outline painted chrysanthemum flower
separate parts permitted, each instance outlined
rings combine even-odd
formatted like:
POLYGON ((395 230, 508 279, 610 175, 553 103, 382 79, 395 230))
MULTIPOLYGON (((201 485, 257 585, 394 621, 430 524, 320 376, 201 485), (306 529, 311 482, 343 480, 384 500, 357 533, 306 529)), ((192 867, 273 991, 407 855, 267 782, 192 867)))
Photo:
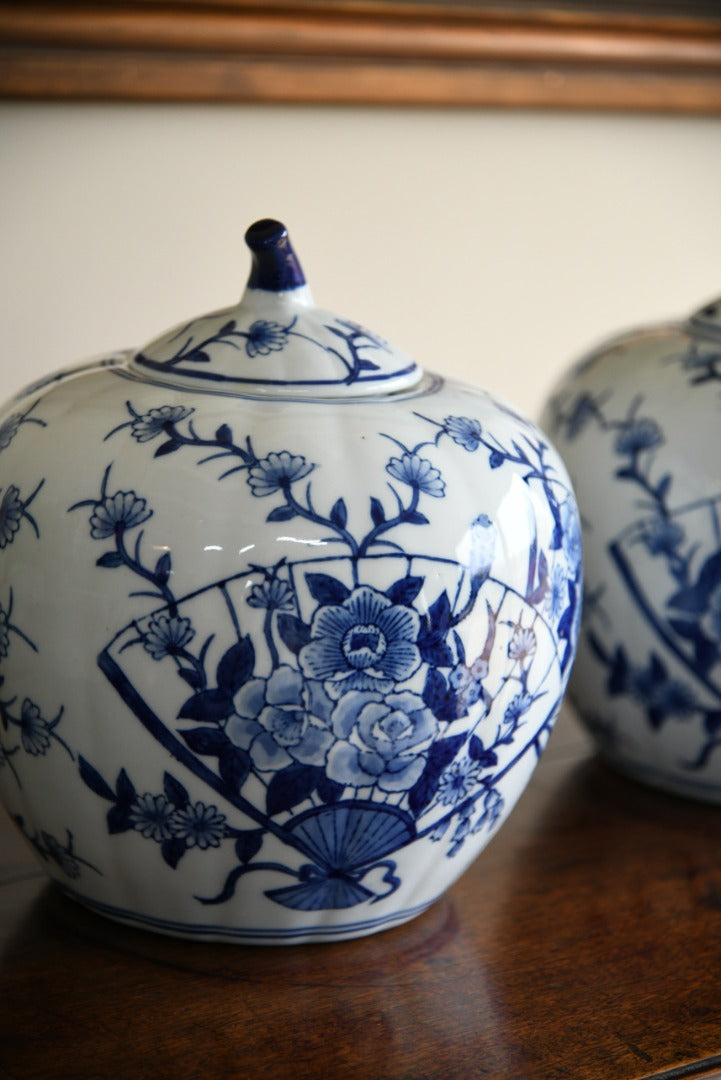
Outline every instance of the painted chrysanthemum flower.
POLYGON ((457 804, 467 797, 478 785, 482 769, 479 763, 469 758, 464 758, 454 762, 442 772, 438 787, 438 794, 442 804, 447 806, 457 804))
POLYGON ((245 348, 247 355, 251 358, 258 356, 266 356, 275 351, 281 351, 286 346, 289 329, 276 322, 264 320, 257 320, 251 324, 247 333, 245 348))
POLYGON ((32 756, 43 756, 50 747, 50 729, 46 720, 42 717, 39 707, 29 699, 25 698, 22 705, 20 721, 20 733, 23 750, 32 756))
POLYGON ((643 450, 647 450, 661 445, 664 441, 663 433, 656 421, 650 418, 643 418, 630 421, 624 425, 617 437, 615 445, 616 453, 622 455, 634 455, 643 450))
POLYGON ((254 495, 261 497, 268 496, 279 491, 287 491, 293 483, 307 476, 315 466, 308 463, 302 455, 292 455, 287 450, 279 453, 272 452, 266 457, 257 462, 249 471, 248 482, 254 495))
POLYGON ((526 692, 520 692, 513 697, 506 707, 503 720, 505 725, 515 725, 520 719, 530 708, 533 703, 534 699, 532 695, 526 692))
POLYGON ((301 673, 288 665, 280 665, 267 680, 258 678, 249 680, 235 695, 234 704, 235 713, 227 722, 225 732, 232 743, 249 751, 257 768, 262 771, 277 770, 293 763, 320 766, 324 764, 327 751, 333 741, 329 725, 333 703, 319 682, 304 679, 301 673))
POLYGON ((443 420, 443 429, 452 439, 456 443, 471 453, 481 444, 482 432, 480 421, 464 417, 448 416, 443 420))
POLYGON ((140 444, 151 440, 162 434, 167 434, 172 426, 186 418, 192 413, 193 409, 180 406, 174 406, 164 405, 150 410, 134 419, 131 426, 131 434, 140 444))
POLYGON ((249 606, 270 611, 285 611, 292 610, 294 606, 294 593, 290 584, 286 581, 279 578, 274 578, 252 586, 247 602, 249 606))
POLYGON ((376 692, 350 691, 339 700, 332 717, 333 729, 337 739, 328 756, 327 776, 341 785, 357 787, 376 786, 386 792, 407 792, 418 780, 425 766, 425 753, 437 734, 438 722, 421 697, 409 691, 384 695, 376 692))
POLYGON ((420 666, 421 658, 417 644, 420 622, 418 614, 409 607, 392 603, 388 597, 369 586, 359 586, 341 604, 318 607, 311 623, 311 641, 302 648, 299 654, 300 665, 307 677, 325 682, 328 691, 335 699, 348 690, 376 690, 388 692, 397 684, 411 677, 420 666))
POLYGON ((161 843, 169 839, 174 835, 173 824, 173 816, 175 809, 164 794, 146 793, 135 798, 129 813, 129 817, 134 829, 140 833, 143 837, 161 843))
POLYGON ((175 810, 172 820, 172 831, 174 836, 185 841, 187 847, 196 847, 202 850, 212 847, 218 847, 225 835, 226 817, 213 805, 206 805, 201 800, 175 810))
POLYGON ((439 470, 434 467, 429 460, 415 453, 404 453, 402 457, 392 457, 386 466, 386 471, 394 478, 410 486, 414 489, 436 498, 444 497, 445 485, 441 477, 439 470))
POLYGON ((508 657, 521 662, 535 654, 537 645, 535 632, 530 628, 525 628, 520 625, 516 625, 510 642, 508 646, 508 657))
POLYGON ((142 641, 144 649, 156 660, 160 660, 167 656, 178 655, 192 639, 195 633, 188 618, 161 614, 152 618, 147 629, 142 635, 142 641))
POLYGON ((146 500, 137 496, 134 491, 119 491, 95 503, 90 520, 91 536, 95 539, 105 539, 130 528, 135 527, 148 519, 152 514, 152 510, 148 508, 146 500))
POLYGON ((7 487, 0 503, 0 550, 12 542, 20 526, 24 510, 24 504, 20 496, 19 488, 12 484, 7 487))

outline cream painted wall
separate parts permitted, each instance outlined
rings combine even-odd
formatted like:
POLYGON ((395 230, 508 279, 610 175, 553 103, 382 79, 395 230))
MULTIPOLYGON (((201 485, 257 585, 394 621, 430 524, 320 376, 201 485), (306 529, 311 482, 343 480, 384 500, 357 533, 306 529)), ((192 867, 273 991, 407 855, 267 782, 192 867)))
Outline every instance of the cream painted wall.
POLYGON ((4 397, 43 373, 96 353, 142 342, 186 316, 231 302, 242 289, 249 266, 241 235, 255 217, 274 216, 286 221, 319 304, 366 323, 433 369, 479 383, 534 415, 556 377, 578 353, 609 333, 647 321, 679 316, 721 291, 721 119, 511 112, 200 106, 6 104, 0 108, 0 327, 3 345, 0 391, 4 397))

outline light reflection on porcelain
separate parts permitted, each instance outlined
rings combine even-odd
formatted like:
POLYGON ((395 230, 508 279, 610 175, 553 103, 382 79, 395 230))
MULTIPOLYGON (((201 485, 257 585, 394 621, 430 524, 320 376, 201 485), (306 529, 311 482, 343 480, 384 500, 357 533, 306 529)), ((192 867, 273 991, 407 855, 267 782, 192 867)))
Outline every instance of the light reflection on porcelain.
POLYGON ((315 308, 283 226, 264 220, 248 230, 254 269, 240 305, 184 324, 145 347, 47 378, 10 402, 0 420, 0 789, 5 805, 56 881, 95 911, 164 933, 237 942, 280 943, 349 938, 388 928, 421 912, 457 879, 501 825, 525 786, 550 734, 574 658, 580 602, 581 566, 575 503, 564 465, 538 429, 483 392, 425 373, 376 334, 315 308))
POLYGON ((562 379, 550 398, 542 420, 563 455, 576 487, 583 524, 587 593, 578 656, 570 688, 572 699, 609 761, 636 778, 674 793, 721 803, 721 477, 718 466, 721 365, 721 301, 707 305, 685 322, 648 328, 617 337, 595 349, 562 379))

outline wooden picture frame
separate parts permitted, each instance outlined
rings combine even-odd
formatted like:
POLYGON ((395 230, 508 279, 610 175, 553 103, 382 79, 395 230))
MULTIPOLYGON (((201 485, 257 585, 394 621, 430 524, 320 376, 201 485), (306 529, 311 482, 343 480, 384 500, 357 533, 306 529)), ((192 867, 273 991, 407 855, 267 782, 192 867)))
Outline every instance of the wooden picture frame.
POLYGON ((253 3, 248 0, 134 0, 128 3, 0 2, 0 95, 6 99, 41 99, 511 107, 721 113, 721 4, 716 0, 659 3, 610 1, 594 3, 484 2, 480 0, 317 0, 253 3))

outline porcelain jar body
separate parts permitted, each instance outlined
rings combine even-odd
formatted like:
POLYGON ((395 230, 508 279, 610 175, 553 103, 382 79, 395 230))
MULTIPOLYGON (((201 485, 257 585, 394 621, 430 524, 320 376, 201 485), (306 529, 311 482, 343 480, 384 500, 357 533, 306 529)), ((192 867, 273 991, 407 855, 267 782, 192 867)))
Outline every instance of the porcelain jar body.
POLYGON ((578 658, 568 693, 608 759, 625 772, 669 791, 713 802, 721 802, 721 563, 719 435, 721 336, 720 305, 709 305, 687 322, 649 328, 617 337, 589 354, 556 388, 541 419, 566 461, 576 489, 583 526, 586 591, 578 658))
MULTIPOLYGON (((573 494, 561 461, 537 429, 479 391, 428 374, 393 394, 300 398, 291 387, 255 396, 158 369, 150 379, 130 352, 58 376, 16 398, 0 417, 0 675, 0 790, 6 807, 56 882, 99 913, 159 931, 190 937, 254 943, 284 943, 360 936, 405 921, 428 906, 458 877, 501 825, 527 782, 553 726, 574 654, 580 584, 580 533, 573 494)), ((242 341, 255 347, 262 338, 256 319, 242 341)), ((367 356, 382 345, 370 335, 367 356)))

